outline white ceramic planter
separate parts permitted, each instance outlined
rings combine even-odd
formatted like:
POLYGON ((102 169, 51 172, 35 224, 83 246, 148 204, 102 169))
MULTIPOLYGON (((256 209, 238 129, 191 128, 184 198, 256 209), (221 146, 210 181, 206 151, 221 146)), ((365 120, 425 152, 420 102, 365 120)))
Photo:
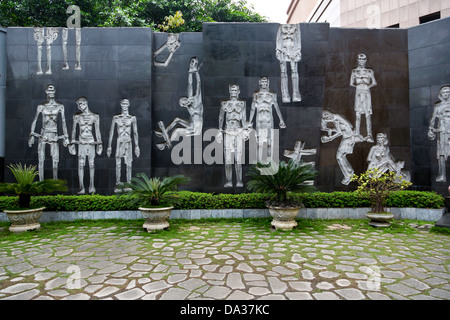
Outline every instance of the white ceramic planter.
POLYGON ((271 224, 275 229, 286 230, 291 230, 298 225, 295 219, 299 211, 299 208, 292 208, 272 207, 268 207, 269 211, 273 219, 271 224))
POLYGON ((148 208, 140 207, 138 208, 145 220, 143 227, 148 232, 167 229, 169 226, 168 220, 173 207, 153 208, 148 208))
POLYGON ((45 208, 44 206, 40 208, 23 210, 4 210, 11 224, 9 228, 10 231, 16 233, 39 229, 40 225, 39 221, 45 208))

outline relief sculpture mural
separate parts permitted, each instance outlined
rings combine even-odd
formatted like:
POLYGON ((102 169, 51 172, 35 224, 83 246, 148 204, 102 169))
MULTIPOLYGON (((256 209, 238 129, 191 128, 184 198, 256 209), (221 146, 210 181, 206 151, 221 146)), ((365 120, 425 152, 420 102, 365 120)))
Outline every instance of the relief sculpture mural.
POLYGON ((202 134, 203 122, 203 107, 201 85, 201 80, 199 72, 200 66, 196 57, 192 57, 190 60, 187 91, 188 95, 179 99, 179 104, 182 108, 186 108, 190 115, 189 121, 178 117, 177 117, 166 127, 162 121, 158 121, 159 130, 155 130, 156 136, 164 139, 164 142, 157 143, 158 149, 163 150, 167 147, 171 149, 173 141, 177 141, 182 136, 194 136, 202 134), (195 95, 194 93, 193 76, 195 75, 196 81, 196 86, 195 95), (173 128, 173 131, 169 138, 169 133, 173 128), (174 128, 178 125, 182 127, 174 128))
POLYGON ((376 168, 382 173, 389 171, 393 171, 399 176, 408 181, 410 181, 410 173, 404 170, 403 169, 405 162, 403 161, 396 161, 390 152, 388 145, 389 142, 386 134, 382 133, 378 133, 376 137, 376 144, 370 150, 369 154, 367 158, 368 166, 368 170, 376 168))
POLYGON ((80 97, 76 102, 80 111, 73 116, 73 125, 71 139, 71 143, 69 146, 69 152, 73 155, 77 154, 75 145, 78 145, 78 165, 79 189, 78 194, 85 194, 84 179, 84 169, 87 157, 88 161, 90 182, 89 187, 89 193, 95 193, 96 191, 94 184, 95 166, 95 154, 101 155, 103 149, 100 128, 100 119, 98 114, 89 110, 88 103, 86 97, 80 97), (78 140, 76 137, 76 131, 78 125, 79 131, 78 140))
POLYGON ((266 77, 261 77, 259 81, 259 90, 254 93, 248 122, 250 126, 252 126, 252 122, 256 113, 255 125, 257 144, 257 161, 263 163, 267 163, 271 161, 273 153, 272 148, 273 148, 274 132, 273 133, 274 126, 274 120, 272 108, 274 108, 279 119, 279 124, 280 128, 286 128, 280 109, 277 102, 277 94, 269 91, 269 79, 266 77), (263 154, 265 144, 266 148, 266 155, 263 154))
POLYGON ((355 93, 355 100, 354 107, 356 115, 355 134, 362 139, 360 132, 361 116, 365 115, 367 135, 364 139, 366 141, 372 143, 374 142, 372 134, 372 124, 371 120, 372 112, 372 102, 370 89, 378 84, 375 79, 373 70, 366 68, 367 59, 366 55, 361 53, 358 56, 357 60, 358 64, 357 68, 353 69, 351 74, 350 85, 351 86, 356 88, 355 93))
POLYGON ((287 64, 289 63, 291 71, 292 86, 293 94, 292 101, 297 102, 301 101, 301 96, 299 86, 299 79, 298 64, 301 59, 301 41, 300 24, 281 24, 278 30, 276 42, 276 56, 280 63, 281 75, 281 82, 282 100, 285 104, 291 102, 291 99, 288 86, 288 75, 287 64))
POLYGON ((110 157, 112 152, 112 142, 116 128, 118 136, 116 143, 116 151, 115 155, 116 163, 116 185, 115 192, 119 191, 118 187, 121 183, 121 164, 123 159, 126 166, 126 182, 130 182, 132 175, 133 149, 133 139, 134 141, 134 152, 137 158, 140 156, 140 152, 138 134, 137 121, 135 116, 129 114, 129 109, 130 103, 128 99, 122 99, 120 103, 121 109, 121 113, 113 117, 109 136, 107 152, 107 156, 110 157))
POLYGON ((433 141, 436 137, 437 143, 437 148, 436 155, 438 162, 438 175, 436 178, 436 182, 446 182, 446 161, 450 152, 450 86, 445 86, 440 89, 438 97, 440 102, 436 103, 434 107, 432 116, 430 120, 428 134, 428 138, 433 141))
POLYGON ((56 40, 59 34, 59 28, 47 27, 49 28, 34 28, 34 38, 37 44, 37 75, 43 75, 42 64, 42 54, 44 41, 46 45, 46 50, 47 68, 45 74, 49 75, 52 74, 52 70, 51 66, 52 62, 52 52, 51 47, 52 43, 56 40))
POLYGON ((168 33, 166 43, 165 43, 158 49, 154 52, 154 65, 158 67, 167 67, 169 64, 175 52, 180 48, 181 44, 181 43, 179 39, 179 34, 172 33, 168 33), (169 53, 165 61, 158 61, 157 62, 156 57, 161 54, 166 49, 169 53))
POLYGON ((249 137, 249 128, 246 119, 246 101, 239 99, 240 90, 238 85, 234 84, 229 86, 230 98, 221 102, 221 107, 219 115, 219 132, 216 137, 218 144, 223 142, 225 161, 225 170, 226 182, 224 187, 233 187, 232 170, 233 162, 235 166, 236 182, 236 187, 243 187, 242 172, 242 165, 244 162, 245 152, 245 141, 247 141, 249 137))
POLYGON ((348 160, 346 156, 353 153, 354 146, 358 139, 355 135, 352 124, 342 116, 337 114, 334 114, 327 110, 324 110, 322 114, 321 126, 321 130, 327 132, 327 135, 321 136, 321 142, 326 143, 332 141, 338 137, 342 137, 340 144, 337 150, 336 157, 339 166, 344 177, 341 183, 345 185, 349 184, 354 173, 354 169, 348 160), (331 123, 331 127, 327 126, 331 123))
MULTIPOLYGON (((75 44, 76 42, 75 50, 76 60, 74 68, 76 70, 81 70, 81 28, 74 28, 75 36, 75 44)), ((64 60, 62 69, 65 70, 69 70, 70 68, 68 62, 67 50, 67 46, 69 35, 69 28, 62 28, 62 42, 63 58, 64 60)))
POLYGON ((38 168, 40 181, 44 180, 44 166, 46 145, 48 144, 50 148, 50 154, 52 159, 53 179, 58 179, 58 167, 60 155, 59 152, 59 140, 63 140, 64 147, 67 147, 69 143, 69 138, 65 118, 64 105, 55 101, 56 90, 54 85, 51 84, 46 87, 47 101, 46 103, 38 105, 36 113, 32 123, 28 143, 31 148, 35 141, 36 136, 38 139, 38 168), (40 115, 42 115, 42 126, 40 134, 35 132, 37 121, 40 115), (61 116, 61 125, 63 133, 62 135, 58 135, 58 117, 61 116))

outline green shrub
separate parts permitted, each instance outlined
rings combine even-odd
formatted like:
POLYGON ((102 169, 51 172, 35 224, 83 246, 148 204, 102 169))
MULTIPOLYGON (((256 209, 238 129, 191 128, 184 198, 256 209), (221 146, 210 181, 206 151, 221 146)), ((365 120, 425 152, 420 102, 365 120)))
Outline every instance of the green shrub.
MULTIPOLYGON (((124 196, 90 195, 47 195, 32 197, 32 206, 45 206, 47 211, 112 211, 137 210, 138 206, 124 196)), ((227 208, 252 209, 266 208, 266 202, 273 199, 274 195, 258 193, 226 194, 215 194, 184 191, 177 192, 180 201, 175 205, 175 209, 223 209, 227 208)), ((308 194, 302 193, 288 194, 288 197, 302 203, 308 208, 331 207, 339 208, 346 207, 350 208, 363 207, 370 207, 370 197, 354 192, 335 192, 329 193, 319 192, 308 194)), ((386 201, 386 207, 406 207, 429 208, 435 209, 444 207, 444 198, 435 192, 413 191, 394 191, 389 194, 386 201)), ((0 209, 19 207, 18 197, 0 196, 0 209)))

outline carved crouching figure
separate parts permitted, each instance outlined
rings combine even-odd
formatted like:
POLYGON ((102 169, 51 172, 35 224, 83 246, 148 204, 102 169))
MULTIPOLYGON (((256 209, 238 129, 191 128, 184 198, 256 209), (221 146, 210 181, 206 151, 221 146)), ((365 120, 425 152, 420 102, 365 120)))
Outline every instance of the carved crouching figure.
POLYGON ((353 149, 357 139, 353 131, 353 128, 349 121, 340 115, 334 114, 328 111, 322 111, 321 130, 327 132, 327 135, 321 137, 321 143, 327 143, 341 136, 342 138, 336 154, 336 158, 339 166, 344 177, 341 183, 345 185, 349 184, 354 173, 354 171, 346 156, 353 153, 353 149), (331 123, 334 127, 329 128, 327 123, 331 123))

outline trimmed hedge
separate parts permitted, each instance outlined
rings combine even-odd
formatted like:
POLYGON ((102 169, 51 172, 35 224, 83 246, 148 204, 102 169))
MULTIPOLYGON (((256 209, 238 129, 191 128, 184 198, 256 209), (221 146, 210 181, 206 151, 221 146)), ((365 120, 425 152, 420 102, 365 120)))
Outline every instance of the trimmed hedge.
MULTIPOLYGON (((100 195, 49 195, 32 197, 31 206, 45 206, 47 211, 112 211, 137 210, 138 205, 134 205, 123 197, 100 195)), ((183 191, 178 192, 180 200, 174 209, 216 209, 237 208, 241 209, 260 208, 266 208, 265 202, 274 197, 266 194, 254 193, 230 194, 214 194, 183 191)), ((318 192, 310 194, 291 194, 290 197, 300 201, 308 208, 331 207, 339 208, 348 207, 352 208, 361 207, 370 207, 370 199, 366 196, 353 192, 335 192, 329 193, 318 192)), ((386 207, 409 207, 437 209, 444 207, 444 198, 435 192, 413 191, 395 191, 390 194, 387 200, 386 207)), ((18 197, 0 196, 0 210, 18 208, 18 197)))

